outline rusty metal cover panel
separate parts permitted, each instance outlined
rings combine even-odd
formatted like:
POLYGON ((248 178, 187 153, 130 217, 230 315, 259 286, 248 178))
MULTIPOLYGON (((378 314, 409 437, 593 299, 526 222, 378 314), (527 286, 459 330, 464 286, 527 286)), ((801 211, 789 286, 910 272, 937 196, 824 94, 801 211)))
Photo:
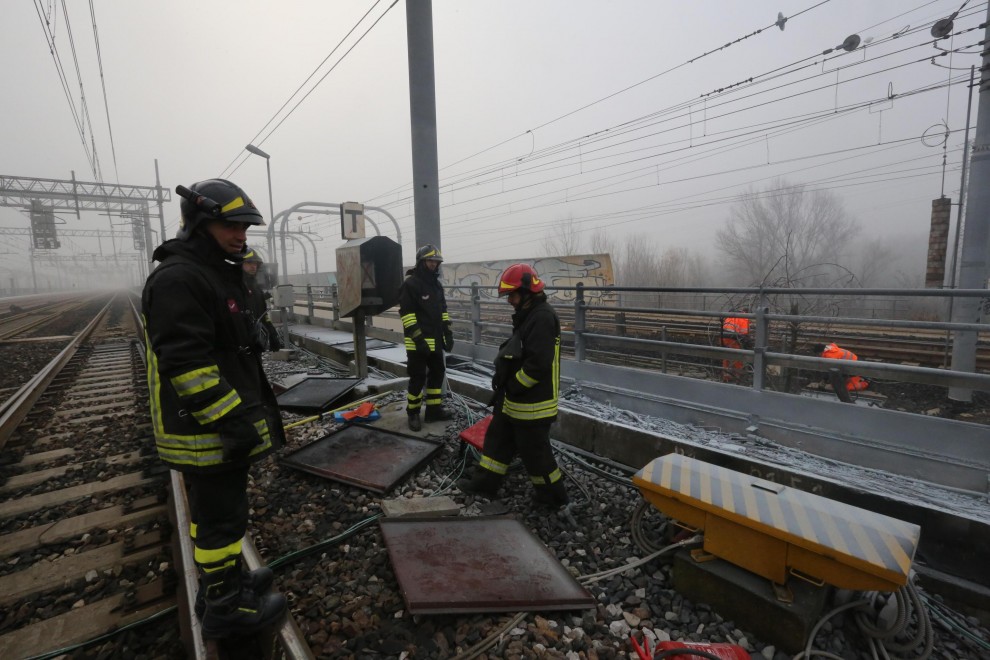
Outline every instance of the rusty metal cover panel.
POLYGON ((508 517, 463 517, 459 518, 405 519, 380 519, 380 525, 392 564, 409 612, 413 614, 439 614, 485 612, 573 610, 595 607, 596 601, 558 561, 551 551, 519 521, 508 517))
POLYGON ((360 380, 355 378, 333 378, 317 376, 304 379, 277 396, 276 400, 280 408, 288 411, 306 414, 316 414, 328 409, 339 399, 351 391, 360 380))
POLYGON ((386 493, 439 450, 441 445, 434 441, 401 434, 361 424, 353 424, 337 430, 282 458, 281 463, 301 470, 379 493, 386 493))

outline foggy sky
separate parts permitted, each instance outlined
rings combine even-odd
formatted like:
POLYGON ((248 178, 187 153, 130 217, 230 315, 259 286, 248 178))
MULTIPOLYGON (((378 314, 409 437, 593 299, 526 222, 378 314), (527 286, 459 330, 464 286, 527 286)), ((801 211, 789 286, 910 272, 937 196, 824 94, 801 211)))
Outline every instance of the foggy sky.
MULTIPOLYGON (((544 233, 569 217, 587 232, 605 226, 618 238, 632 235, 710 255, 714 231, 724 223, 733 197, 785 175, 791 182, 831 188, 870 234, 923 253, 933 199, 944 193, 957 201, 967 93, 965 83, 911 96, 906 93, 965 75, 979 60, 977 47, 932 63, 931 24, 958 9, 962 0, 832 0, 712 2, 547 0, 433 0, 443 251, 452 262, 540 256, 544 233), (874 40, 864 49, 824 53, 853 34, 874 40), (943 183, 943 121, 950 130, 943 183), (774 26, 778 12, 791 17, 783 31, 774 26)), ((95 0, 95 11, 113 142, 113 155, 88 3, 66 3, 93 134, 104 181, 153 186, 157 159, 165 188, 224 174, 243 187, 267 217, 269 205, 264 160, 242 151, 250 141, 270 153, 275 212, 302 201, 357 201, 388 208, 399 220, 407 263, 415 250, 404 4, 346 1, 176 0, 154 3, 95 0), (378 16, 383 18, 354 46, 378 16), (300 97, 312 93, 286 118, 300 97)), ((52 30, 76 110, 81 113, 80 89, 61 3, 5 2, 0 29, 2 71, 0 175, 95 181, 37 15, 56 8, 52 30)), ((290 225, 318 233, 321 270, 331 270, 339 240, 338 219, 312 215, 290 225)), ((27 237, 0 235, 0 278, 19 276, 27 269, 27 237)), ((59 213, 64 228, 110 228, 110 218, 92 213, 59 213)), ((63 239, 60 254, 108 254, 109 240, 63 239)), ((956 21, 956 31, 977 27, 986 17, 986 3, 968 3, 956 21)), ((28 227, 27 216, 15 209, 0 207, 0 227, 28 227)), ((944 48, 971 46, 984 37, 975 29, 938 43, 944 48)), ((176 194, 164 212, 169 238, 177 227, 178 205, 176 194)), ((296 246, 289 259, 289 272, 302 272, 303 258, 296 246)), ((117 250, 134 252, 129 240, 118 241, 117 250)), ((261 230, 252 230, 248 240, 263 243, 261 230)), ((386 235, 396 237, 388 222, 378 222, 386 235)))

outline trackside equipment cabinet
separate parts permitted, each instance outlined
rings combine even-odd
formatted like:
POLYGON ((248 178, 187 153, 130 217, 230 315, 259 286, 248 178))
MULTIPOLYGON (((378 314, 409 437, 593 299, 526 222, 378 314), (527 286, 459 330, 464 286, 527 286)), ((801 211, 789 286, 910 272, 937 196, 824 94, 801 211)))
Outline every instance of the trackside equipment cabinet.
POLYGON ((920 536, 920 528, 916 525, 677 454, 670 454, 653 460, 633 476, 633 482, 649 502, 664 513, 686 525, 704 531, 704 551, 782 585, 790 573, 808 579, 816 579, 844 589, 891 592, 906 584, 920 536))

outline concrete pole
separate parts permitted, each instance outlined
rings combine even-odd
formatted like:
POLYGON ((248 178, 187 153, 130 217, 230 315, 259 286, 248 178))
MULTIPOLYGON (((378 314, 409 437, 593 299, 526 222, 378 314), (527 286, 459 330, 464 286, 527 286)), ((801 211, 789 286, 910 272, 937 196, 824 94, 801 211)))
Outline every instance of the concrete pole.
POLYGON ((415 218, 415 238, 417 247, 429 243, 441 247, 440 225, 434 59, 433 43, 432 0, 407 0, 406 5, 412 159, 415 218))
MULTIPOLYGON (((982 53, 982 65, 980 74, 977 119, 970 173, 971 182, 966 193, 966 216, 961 253, 959 277, 959 289, 982 289, 987 287, 987 267, 990 250, 990 171, 990 76, 990 47, 985 47, 982 53)), ((977 333, 973 331, 956 331, 954 335, 951 368, 957 371, 975 372, 977 333)), ((963 323, 981 323, 981 309, 986 299, 967 297, 955 302, 951 321, 963 323)), ((962 402, 972 402, 972 389, 953 387, 948 392, 950 400, 962 402)), ((985 40, 990 40, 990 7, 988 7, 985 40)))

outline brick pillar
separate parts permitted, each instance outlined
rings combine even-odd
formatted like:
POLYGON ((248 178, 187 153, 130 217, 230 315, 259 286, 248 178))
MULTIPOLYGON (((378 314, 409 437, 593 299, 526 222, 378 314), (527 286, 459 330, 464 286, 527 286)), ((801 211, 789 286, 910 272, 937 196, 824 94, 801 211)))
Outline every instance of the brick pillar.
POLYGON ((928 247, 928 253, 925 283, 925 288, 942 288, 945 277, 951 206, 951 200, 945 197, 941 197, 932 201, 931 224, 928 247))

